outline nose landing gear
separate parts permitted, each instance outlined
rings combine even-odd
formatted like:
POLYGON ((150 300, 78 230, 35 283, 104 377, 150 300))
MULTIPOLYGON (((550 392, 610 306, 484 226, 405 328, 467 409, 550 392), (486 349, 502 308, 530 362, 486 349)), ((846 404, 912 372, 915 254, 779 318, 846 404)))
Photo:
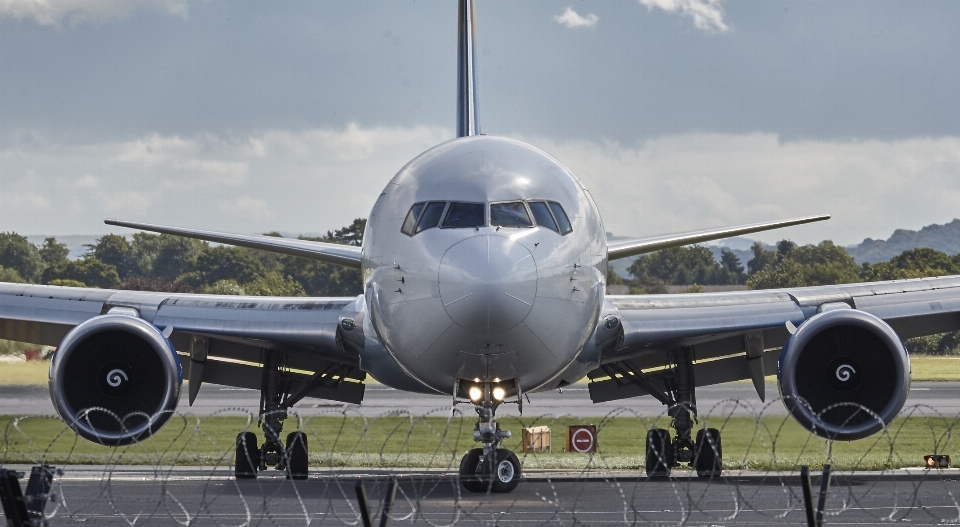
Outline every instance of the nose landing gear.
MULTIPOLYGON (((519 484, 522 472, 519 460, 515 454, 509 450, 500 448, 503 439, 510 438, 512 433, 501 429, 495 418, 496 409, 501 404, 506 393, 506 388, 497 382, 476 382, 470 384, 466 392, 478 415, 478 421, 474 429, 474 440, 483 444, 482 448, 475 448, 466 453, 462 459, 459 470, 460 481, 465 490, 472 492, 484 492, 505 493, 513 491, 519 484)), ((455 391, 454 403, 457 404, 457 393, 461 389, 458 381, 455 391)), ((518 404, 521 399, 518 388, 518 404)))

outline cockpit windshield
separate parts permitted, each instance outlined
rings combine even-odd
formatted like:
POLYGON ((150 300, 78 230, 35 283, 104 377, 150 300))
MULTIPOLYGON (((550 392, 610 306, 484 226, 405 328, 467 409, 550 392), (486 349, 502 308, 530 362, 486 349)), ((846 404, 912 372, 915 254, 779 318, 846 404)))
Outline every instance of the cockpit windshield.
MULTIPOLYGON (((409 237, 431 228, 479 228, 486 225, 485 213, 487 205, 482 203, 434 201, 416 203, 411 207, 402 224, 401 231, 409 237)), ((489 203, 489 225, 494 227, 525 228, 540 226, 563 235, 572 231, 572 226, 562 206, 557 202, 541 200, 523 201, 515 201, 489 203)))
POLYGON ((449 207, 442 223, 441 228, 461 228, 480 227, 484 226, 484 204, 480 203, 474 203, 452 202, 449 207))
POLYGON ((511 202, 495 203, 490 205, 491 226, 508 227, 533 227, 533 223, 523 201, 515 201, 511 202))
POLYGON ((416 227, 416 233, 438 226, 444 210, 446 206, 446 202, 430 202, 426 207, 416 227))

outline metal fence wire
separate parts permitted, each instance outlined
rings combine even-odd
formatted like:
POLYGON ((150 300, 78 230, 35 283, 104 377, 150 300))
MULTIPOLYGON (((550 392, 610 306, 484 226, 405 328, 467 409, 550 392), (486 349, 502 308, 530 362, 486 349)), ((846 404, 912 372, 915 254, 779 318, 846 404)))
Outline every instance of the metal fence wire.
POLYGON ((882 432, 852 443, 825 440, 803 429, 781 411, 783 401, 775 400, 763 405, 728 399, 698 416, 699 426, 720 430, 724 474, 701 478, 688 466, 675 467, 668 477, 645 475, 645 432, 670 425, 668 415, 644 416, 624 406, 599 419, 551 415, 500 418, 504 428, 513 428, 513 438, 503 443, 520 457, 524 481, 511 493, 467 492, 457 474, 461 458, 473 447, 474 414, 445 406, 420 415, 396 411, 372 418, 341 408, 308 417, 290 413, 284 432, 303 431, 309 448, 310 471, 307 480, 290 479, 284 471, 268 470, 251 479, 234 478, 237 432, 259 432, 257 415, 240 408, 224 409, 212 415, 175 414, 155 436, 130 446, 108 447, 81 439, 61 419, 50 416, 1 417, 0 469, 30 473, 31 466, 56 465, 44 519, 52 525, 213 525, 217 526, 300 525, 682 525, 808 524, 800 467, 808 467, 814 503, 824 503, 818 519, 823 524, 960 524, 960 469, 940 467, 948 458, 960 461, 955 429, 959 420, 928 406, 910 406, 882 432), (593 453, 567 452, 564 446, 569 425, 595 424, 599 448, 593 453), (553 434, 552 451, 523 450, 520 428, 549 426, 553 434), (830 465, 829 487, 819 472, 830 465))

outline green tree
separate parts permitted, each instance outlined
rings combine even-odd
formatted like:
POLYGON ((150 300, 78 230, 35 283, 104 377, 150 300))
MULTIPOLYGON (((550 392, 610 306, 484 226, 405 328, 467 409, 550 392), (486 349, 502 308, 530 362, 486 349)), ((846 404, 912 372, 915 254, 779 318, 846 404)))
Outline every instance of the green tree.
POLYGON ((300 297, 307 295, 300 283, 288 276, 284 276, 277 272, 271 272, 259 277, 248 283, 243 285, 244 294, 259 296, 281 296, 300 297))
POLYGON ((748 273, 752 275, 757 273, 769 265, 774 264, 777 260, 777 251, 768 251, 764 249, 762 244, 758 241, 751 246, 751 250, 753 254, 753 258, 747 262, 748 273))
POLYGON ((915 354, 936 355, 948 355, 953 356, 960 355, 960 331, 931 335, 909 339, 904 342, 906 349, 911 355, 915 354))
POLYGON ((7 268, 0 265, 0 282, 13 283, 26 283, 23 279, 15 269, 7 268))
POLYGON ((242 286, 232 279, 228 279, 218 281, 212 284, 203 286, 200 291, 202 294, 225 295, 242 295, 246 294, 242 286))
POLYGON ((195 269, 198 257, 210 246, 204 242, 193 239, 169 235, 160 235, 154 240, 143 238, 149 244, 144 244, 143 258, 146 259, 152 256, 149 266, 149 272, 147 276, 173 282, 181 275, 195 269))
POLYGON ((864 263, 860 271, 861 279, 865 281, 876 281, 960 274, 960 260, 957 255, 952 257, 942 252, 927 248, 918 248, 904 251, 887 262, 881 262, 874 264, 864 263))
POLYGON ((28 241, 26 237, 13 232, 0 232, 0 266, 15 270, 25 281, 34 282, 39 278, 44 268, 44 264, 38 248, 28 241))
POLYGON ((725 248, 721 250, 721 259, 720 266, 726 275, 724 282, 731 284, 743 284, 746 279, 744 268, 738 256, 729 249, 725 248))
POLYGON ((141 275, 140 259, 135 253, 133 245, 124 237, 116 234, 108 234, 99 238, 95 244, 86 246, 88 250, 86 254, 116 268, 121 280, 126 280, 131 277, 141 275))
POLYGON ((736 283, 736 277, 729 274, 715 260, 711 251, 704 246, 690 246, 666 249, 638 257, 627 270, 633 278, 634 284, 648 289, 652 287, 658 288, 660 284, 684 285, 699 284, 715 285, 736 283))
POLYGON ((250 282, 264 274, 264 270, 262 264, 251 256, 250 251, 241 247, 216 246, 218 247, 205 247, 196 258, 192 273, 186 276, 181 275, 179 281, 192 282, 194 286, 210 285, 222 280, 232 279, 241 284, 250 282))
POLYGON ((67 261, 55 266, 49 267, 43 272, 41 280, 43 284, 48 284, 55 280, 73 280, 91 287, 106 288, 114 288, 120 285, 121 281, 115 267, 104 263, 93 257, 89 257, 74 261, 67 261))
POLYGON ((330 242, 356 246, 361 246, 366 225, 367 220, 364 218, 356 218, 347 226, 332 232, 328 231, 326 237, 321 240, 330 242))
POLYGON ((607 277, 607 285, 619 285, 623 284, 623 280, 615 270, 612 266, 608 266, 607 277))
POLYGON ((69 250, 66 245, 62 243, 58 243, 54 237, 46 237, 40 251, 40 255, 42 260, 46 266, 58 265, 66 261, 69 254, 69 250))
POLYGON ((752 289, 761 289, 823 285, 858 282, 860 278, 860 268, 844 248, 836 245, 832 241, 826 240, 817 245, 810 245, 799 247, 794 246, 782 252, 778 251, 779 261, 765 266, 758 272, 750 276, 746 283, 752 289))

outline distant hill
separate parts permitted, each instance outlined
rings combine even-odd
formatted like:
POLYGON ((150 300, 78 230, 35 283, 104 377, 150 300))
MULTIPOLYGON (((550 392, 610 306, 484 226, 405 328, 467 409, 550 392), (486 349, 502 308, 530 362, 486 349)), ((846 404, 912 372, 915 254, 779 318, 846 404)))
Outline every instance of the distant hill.
POLYGON ((845 247, 858 263, 868 262, 873 263, 886 261, 906 250, 922 247, 928 247, 951 255, 960 253, 960 219, 956 219, 944 225, 933 224, 926 226, 917 231, 902 229, 897 229, 889 239, 883 240, 866 239, 858 245, 845 247))

